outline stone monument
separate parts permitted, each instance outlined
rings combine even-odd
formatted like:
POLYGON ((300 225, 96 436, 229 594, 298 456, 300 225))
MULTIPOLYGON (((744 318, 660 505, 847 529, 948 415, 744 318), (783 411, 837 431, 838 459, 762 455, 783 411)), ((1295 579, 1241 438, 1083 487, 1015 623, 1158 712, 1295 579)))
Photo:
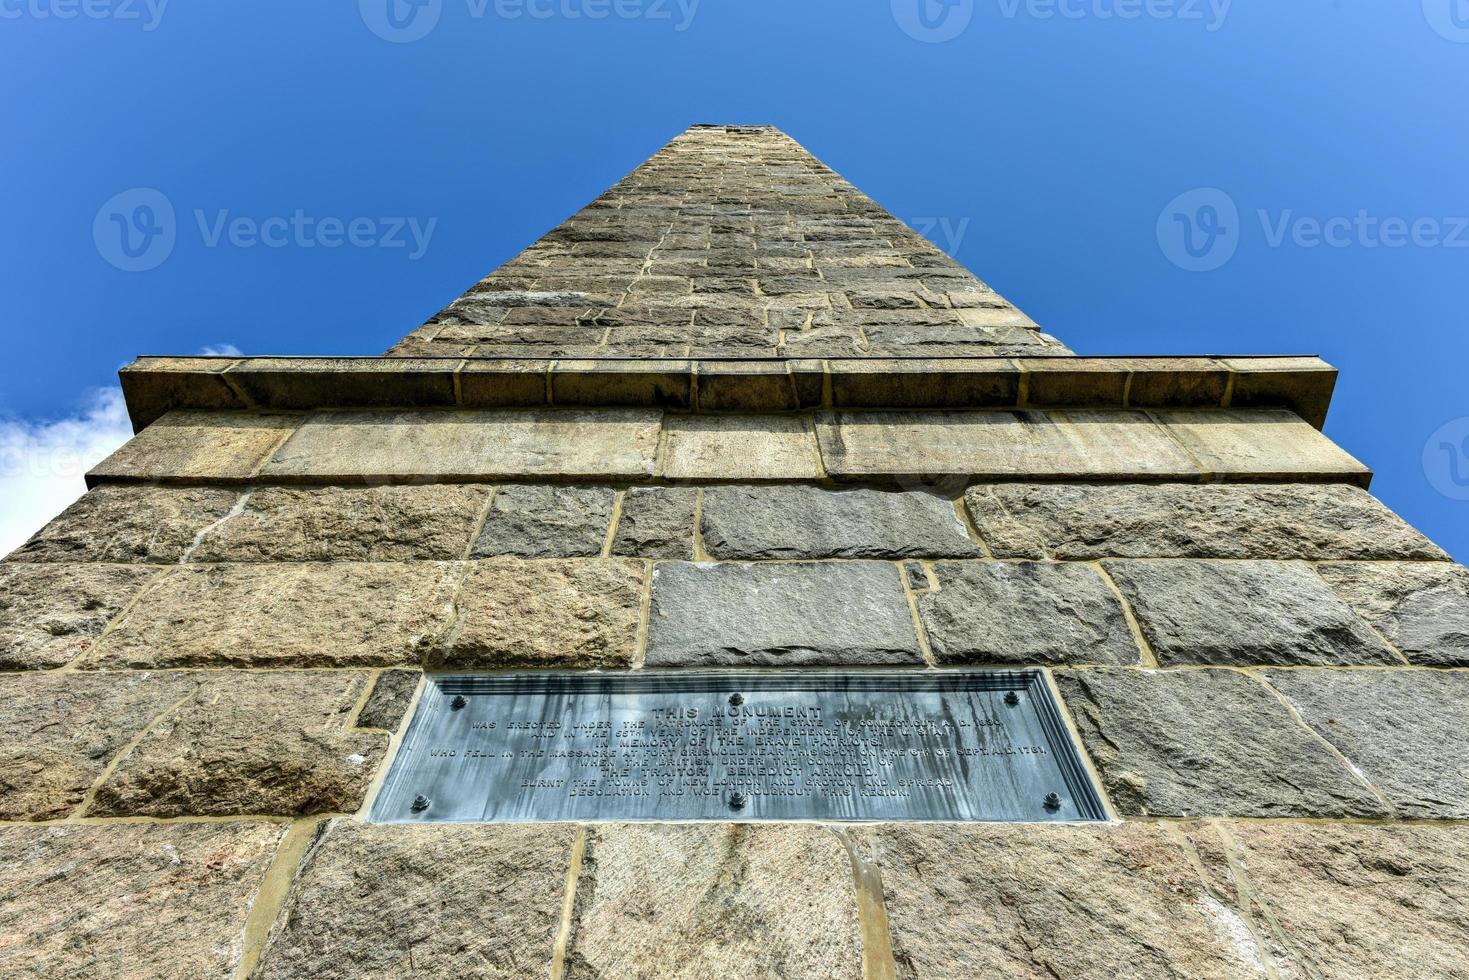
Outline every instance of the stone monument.
POLYGON ((1469 573, 1367 493, 1371 472, 1321 434, 1337 372, 1316 357, 1081 357, 785 136, 769 127, 700 126, 689 132, 377 358, 142 357, 120 373, 137 437, 89 474, 90 492, 0 564, 0 975, 7 977, 549 977, 553 978, 1466 977, 1469 966, 1469 573))

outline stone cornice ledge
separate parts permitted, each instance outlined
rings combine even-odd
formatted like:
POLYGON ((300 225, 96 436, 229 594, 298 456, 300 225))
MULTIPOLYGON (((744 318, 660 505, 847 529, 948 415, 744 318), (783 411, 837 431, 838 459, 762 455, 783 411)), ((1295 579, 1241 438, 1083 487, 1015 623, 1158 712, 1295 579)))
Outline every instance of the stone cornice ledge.
POLYGON ((773 412, 820 408, 1287 408, 1318 429, 1324 425, 1337 375, 1337 369, 1315 356, 851 358, 735 360, 701 359, 504 359, 344 357, 189 357, 143 356, 120 371, 121 384, 135 432, 174 409, 246 409, 296 411, 329 408, 496 408, 556 406, 647 406, 699 412, 773 412))

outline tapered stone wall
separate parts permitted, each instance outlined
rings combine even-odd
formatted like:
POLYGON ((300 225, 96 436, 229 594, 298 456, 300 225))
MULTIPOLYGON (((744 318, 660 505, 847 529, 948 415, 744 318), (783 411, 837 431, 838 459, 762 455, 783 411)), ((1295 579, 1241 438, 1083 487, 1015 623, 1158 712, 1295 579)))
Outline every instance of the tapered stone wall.
POLYGON ((1075 358, 1001 300, 971 278, 774 130, 714 127, 693 131, 400 344, 395 357, 353 360, 143 359, 122 375, 140 436, 93 472, 90 492, 0 564, 0 975, 23 977, 1076 977, 1469 977, 1469 573, 1367 493, 1371 473, 1319 432, 1335 372, 1313 359, 1075 358), (684 670, 736 665, 758 669, 1041 667, 1052 681, 1115 819, 1104 825, 760 824, 377 826, 364 821, 429 670, 684 670))

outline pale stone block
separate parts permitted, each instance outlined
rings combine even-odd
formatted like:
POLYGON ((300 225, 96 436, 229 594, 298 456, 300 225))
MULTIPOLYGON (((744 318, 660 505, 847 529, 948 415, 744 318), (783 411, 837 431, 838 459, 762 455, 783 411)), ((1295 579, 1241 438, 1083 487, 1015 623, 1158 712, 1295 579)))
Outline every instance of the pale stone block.
POLYGON ((372 826, 336 819, 310 852, 293 884, 278 929, 264 953, 256 976, 261 980, 293 980, 304 977, 330 977, 351 980, 405 976, 472 977, 505 980, 548 976, 562 909, 562 899, 575 829, 567 826, 372 826))
POLYGON ((210 671, 186 675, 193 688, 183 702, 166 708, 98 789, 87 816, 174 816, 298 815, 358 810, 389 740, 385 734, 347 729, 366 680, 365 674, 342 672, 256 672, 210 671))
POLYGON ((1389 800, 1401 818, 1469 820, 1469 739, 1469 673, 1407 669, 1394 671, 1274 670, 1265 675, 1321 737, 1332 744, 1389 800))
POLYGON ((803 417, 768 415, 764 416, 675 416, 667 420, 668 436, 661 475, 673 480, 785 480, 818 479, 823 475, 809 421, 803 417))
POLYGON ((443 481, 530 477, 636 479, 652 476, 662 414, 659 410, 608 409, 604 410, 567 410, 322 413, 311 417, 262 469, 263 476, 328 482, 443 481))
POLYGON ((1213 892, 1258 928, 1274 953, 1277 976, 1356 980, 1375 977, 1458 978, 1469 961, 1469 874, 1469 829, 1462 826, 1309 824, 1226 822, 1187 830, 1213 892))
POLYGON ((1141 412, 1037 411, 869 412, 819 412, 816 426, 825 470, 838 480, 880 476, 911 477, 951 474, 985 477, 1092 477, 1114 479, 1171 477, 1186 480, 1197 479, 1199 470, 1156 423, 1141 412))
POLYGON ((574 559, 529 561, 502 558, 470 563, 458 600, 458 616, 452 641, 434 656, 439 666, 449 669, 528 667, 598 668, 630 668, 635 655, 645 573, 644 562, 627 559, 574 559))
POLYGON ((1370 482, 1372 472, 1295 414, 1286 410, 1196 410, 1188 411, 1153 411, 1153 416, 1196 458, 1207 473, 1218 478, 1332 478, 1365 486, 1370 482))
POLYGON ((226 977, 234 975, 241 957, 246 920, 283 833, 281 824, 210 823, 206 824, 0 827, 0 976, 41 980, 72 980, 83 977, 226 977))
POLYGON ((263 462, 301 421, 300 416, 226 412, 172 411, 153 423, 87 474, 91 483, 109 480, 169 481, 190 480, 246 481, 255 475, 263 462))
POLYGON ((578 883, 571 944, 567 954, 568 978, 658 977, 691 980, 714 977, 764 977, 859 980, 863 976, 861 936, 851 864, 842 842, 826 828, 798 825, 759 826, 716 824, 691 826, 611 825, 591 830, 578 883))
POLYGON ((272 563, 182 566, 160 581, 122 617, 82 663, 88 669, 183 667, 355 667, 418 664, 448 626, 457 571, 451 563, 272 563))
POLYGON ((882 877, 893 951, 905 977, 940 980, 968 977, 1121 977, 1167 980, 1183 977, 1219 980, 1265 976, 1262 951, 1230 910, 1219 907, 1176 837, 1160 825, 1133 823, 1115 827, 897 825, 854 832, 882 877))
POLYGON ((115 756, 162 713, 194 690, 194 680, 183 674, 129 672, 103 675, 56 673, 0 676, 0 820, 43 820, 64 818, 78 806, 115 756))
POLYGON ((1386 816, 1387 810, 1376 795, 1259 681, 1238 671, 1216 669, 1177 671, 1100 668, 1083 671, 1057 671, 1056 679, 1072 717, 1118 813, 1129 816, 1224 816, 1349 818, 1386 816))
POLYGON ((261 487, 250 492, 239 511, 206 533, 190 556, 191 562, 353 561, 457 560, 463 557, 490 490, 480 486, 428 485, 357 488, 315 488, 261 487))
POLYGON ((228 514, 240 496, 239 490, 212 488, 103 485, 91 489, 11 555, 9 561, 72 561, 177 563, 205 530, 228 514))
POLYGON ((146 566, 83 564, 40 564, 0 563, 0 670, 50 669, 63 666, 88 650, 115 615, 128 605, 160 570, 146 566))

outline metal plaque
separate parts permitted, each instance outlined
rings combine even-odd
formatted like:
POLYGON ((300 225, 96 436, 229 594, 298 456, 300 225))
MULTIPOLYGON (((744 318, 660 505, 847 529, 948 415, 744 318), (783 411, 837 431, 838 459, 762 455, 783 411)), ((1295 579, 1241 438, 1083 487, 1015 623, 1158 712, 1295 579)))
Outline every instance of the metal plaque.
POLYGON ((1037 671, 432 675, 371 815, 375 822, 680 821, 1076 821, 1105 819, 1105 813, 1043 676, 1037 671))

